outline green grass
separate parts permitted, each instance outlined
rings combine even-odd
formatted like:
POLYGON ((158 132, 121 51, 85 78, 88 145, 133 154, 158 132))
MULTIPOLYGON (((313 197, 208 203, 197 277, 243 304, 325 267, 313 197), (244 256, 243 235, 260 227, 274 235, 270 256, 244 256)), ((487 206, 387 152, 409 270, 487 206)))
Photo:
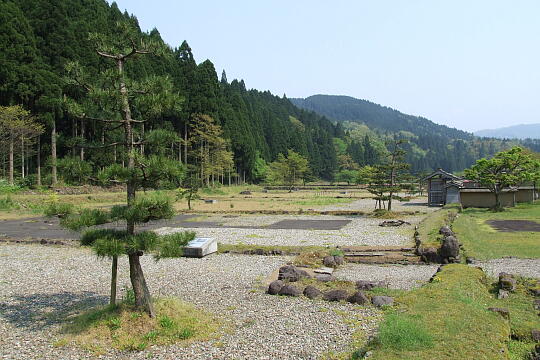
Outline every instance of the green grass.
POLYGON ((454 222, 452 227, 458 237, 459 241, 463 243, 466 255, 482 260, 489 259, 501 258, 505 256, 513 256, 523 258, 540 258, 540 232, 500 232, 494 229, 485 222, 488 220, 509 220, 516 219, 538 221, 540 218, 540 203, 535 204, 520 204, 513 208, 509 208, 502 212, 494 212, 483 209, 470 208, 464 210, 454 222))
POLYGON ((415 359, 421 360, 442 359, 506 359, 506 354, 500 351, 505 348, 510 334, 510 325, 499 315, 487 310, 494 302, 494 296, 489 292, 490 286, 484 274, 481 270, 462 265, 446 265, 443 271, 438 274, 433 282, 422 287, 397 296, 397 307, 387 312, 386 318, 382 324, 380 335, 365 350, 373 350, 372 360, 415 359))
POLYGON ((378 341, 381 347, 396 350, 412 351, 416 350, 420 350, 433 347, 434 341, 433 337, 425 328, 422 324, 420 317, 416 317, 400 314, 389 314, 382 323, 379 329, 378 341))
POLYGON ((81 314, 73 318, 62 330, 64 337, 55 341, 54 346, 63 346, 72 343, 99 355, 112 348, 121 350, 140 351, 151 345, 163 345, 175 343, 185 343, 196 340, 207 340, 217 336, 222 325, 218 320, 211 315, 197 309, 191 305, 175 299, 168 298, 155 301, 156 318, 150 318, 147 314, 135 310, 131 305, 124 303, 116 307, 108 306, 81 314))
POLYGON ((419 223, 418 230, 419 236, 423 246, 426 247, 440 247, 439 235, 439 229, 443 226, 450 224, 459 211, 459 206, 449 205, 437 211, 432 212, 419 223))

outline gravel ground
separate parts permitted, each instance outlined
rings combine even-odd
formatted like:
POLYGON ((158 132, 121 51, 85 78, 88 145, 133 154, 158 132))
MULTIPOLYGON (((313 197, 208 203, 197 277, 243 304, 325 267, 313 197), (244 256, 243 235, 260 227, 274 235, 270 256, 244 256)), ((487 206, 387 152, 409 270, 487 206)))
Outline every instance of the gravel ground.
POLYGON ((401 218, 413 224, 396 227, 383 227, 377 226, 384 220, 367 217, 306 216, 275 215, 252 215, 232 219, 213 216, 207 221, 217 221, 223 224, 241 226, 257 224, 263 225, 270 224, 286 219, 321 220, 347 219, 352 221, 340 230, 300 230, 262 229, 216 228, 177 228, 165 227, 158 230, 159 234, 190 230, 195 231, 200 237, 215 237, 219 243, 266 245, 308 245, 331 246, 376 245, 383 246, 404 245, 411 244, 414 230, 414 225, 419 223, 426 215, 405 216, 401 218))
MULTIPOLYGON (((202 259, 173 259, 156 262, 150 257, 141 258, 151 292, 157 296, 176 296, 229 320, 234 324, 233 331, 217 340, 195 343, 186 348, 176 346, 154 347, 139 353, 109 352, 99 359, 316 359, 326 352, 347 350, 354 328, 343 316, 362 318, 361 327, 369 334, 373 333, 382 314, 374 308, 323 302, 313 302, 303 298, 288 298, 266 295, 261 290, 253 291, 272 270, 291 259, 284 257, 227 255, 215 255, 202 259)), ((61 322, 75 311, 108 301, 110 261, 98 259, 86 249, 32 245, 0 245, 0 359, 85 359, 94 357, 83 350, 70 347, 53 347, 61 322)), ((127 262, 124 256, 119 263, 119 286, 128 285, 127 262)))
POLYGON ((540 279, 540 259, 530 259, 508 258, 503 258, 501 259, 497 259, 486 261, 478 261, 473 264, 473 266, 479 266, 491 276, 498 277, 498 274, 502 272, 519 275, 525 277, 540 279))
POLYGON ((339 279, 354 281, 362 280, 371 281, 383 281, 387 282, 390 288, 403 289, 407 290, 419 287, 430 279, 433 274, 437 271, 438 265, 383 265, 353 264, 350 263, 337 269, 333 274, 339 279))

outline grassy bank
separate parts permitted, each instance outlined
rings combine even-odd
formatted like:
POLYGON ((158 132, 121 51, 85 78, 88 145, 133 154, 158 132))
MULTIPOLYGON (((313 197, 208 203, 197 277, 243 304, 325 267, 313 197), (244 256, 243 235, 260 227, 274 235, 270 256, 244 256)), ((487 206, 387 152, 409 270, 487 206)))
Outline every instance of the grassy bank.
POLYGON ((540 232, 501 232, 494 229, 485 222, 489 220, 527 220, 538 221, 540 218, 540 203, 535 204, 521 204, 512 208, 508 208, 502 212, 494 212, 484 209, 469 208, 464 210, 457 219, 453 222, 453 229, 457 234, 460 242, 462 242, 467 256, 471 256, 478 259, 490 259, 501 258, 507 256, 513 256, 523 258, 540 258, 540 232))
POLYGON ((72 343, 96 354, 100 354, 111 348, 122 350, 141 351, 152 345, 163 345, 175 343, 187 343, 193 341, 210 339, 218 334, 221 325, 213 316, 195 308, 191 305, 176 299, 160 299, 155 302, 156 318, 150 318, 147 314, 135 310, 131 305, 124 303, 116 307, 109 306, 81 314, 72 319, 63 329, 65 336, 55 342, 54 346, 64 346, 72 343))
POLYGON ((441 245, 439 239, 439 229, 443 226, 450 224, 454 219, 460 210, 460 205, 448 205, 437 211, 432 212, 419 223, 418 228, 418 233, 424 247, 438 247, 441 245))
POLYGON ((517 293, 513 294, 507 299, 499 300, 495 298, 494 284, 489 281, 481 270, 464 265, 454 264, 445 266, 432 282, 419 289, 413 290, 397 296, 398 307, 386 311, 385 319, 381 325, 378 337, 364 349, 357 352, 352 358, 360 359, 365 351, 374 351, 370 359, 376 360, 409 359, 490 359, 515 359, 531 349, 530 330, 540 326, 540 321, 533 308, 533 297, 528 294, 526 281, 520 281, 517 293), (490 307, 504 307, 510 310, 510 322, 498 314, 487 310, 490 307), (511 333, 518 339, 510 342, 511 333))

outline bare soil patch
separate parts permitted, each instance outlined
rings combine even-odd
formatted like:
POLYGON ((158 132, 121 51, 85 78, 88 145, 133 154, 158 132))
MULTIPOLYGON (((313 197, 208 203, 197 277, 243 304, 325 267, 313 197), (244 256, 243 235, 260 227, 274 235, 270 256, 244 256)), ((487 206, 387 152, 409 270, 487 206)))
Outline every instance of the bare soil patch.
POLYGON ((540 232, 540 223, 528 220, 489 220, 485 222, 495 229, 499 231, 506 232, 540 232))

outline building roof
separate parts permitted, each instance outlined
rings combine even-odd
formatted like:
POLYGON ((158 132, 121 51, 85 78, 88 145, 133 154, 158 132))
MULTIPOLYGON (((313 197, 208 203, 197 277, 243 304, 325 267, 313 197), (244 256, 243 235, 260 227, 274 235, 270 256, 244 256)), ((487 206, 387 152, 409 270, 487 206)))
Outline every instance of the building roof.
POLYGON ((461 180, 461 178, 455 175, 445 171, 440 168, 434 172, 423 179, 424 181, 432 178, 436 176, 440 176, 445 179, 457 180, 461 180))

